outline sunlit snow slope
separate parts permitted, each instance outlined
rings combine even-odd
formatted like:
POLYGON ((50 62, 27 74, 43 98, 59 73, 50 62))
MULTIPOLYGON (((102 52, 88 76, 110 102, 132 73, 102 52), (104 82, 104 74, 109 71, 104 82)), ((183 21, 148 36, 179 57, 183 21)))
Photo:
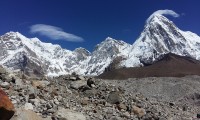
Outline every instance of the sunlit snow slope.
POLYGON ((83 75, 98 75, 102 73, 114 63, 118 63, 117 66, 120 67, 137 67, 142 66, 146 64, 151 64, 159 60, 163 55, 168 53, 172 53, 183 56, 188 56, 198 60, 200 60, 200 37, 192 32, 180 30, 172 21, 168 20, 165 16, 158 14, 152 14, 147 20, 143 31, 139 37, 133 45, 132 45, 120 40, 116 40, 109 37, 102 42, 97 45, 92 53, 87 50, 83 48, 78 48, 73 51, 61 48, 59 45, 54 45, 50 43, 46 43, 42 42, 37 38, 27 38, 21 34, 17 32, 9 32, 1 36, 0 37, 0 65, 4 65, 3 66, 13 70, 24 70, 28 73, 40 73, 49 76, 56 76, 64 74, 70 74, 73 72, 83 75))

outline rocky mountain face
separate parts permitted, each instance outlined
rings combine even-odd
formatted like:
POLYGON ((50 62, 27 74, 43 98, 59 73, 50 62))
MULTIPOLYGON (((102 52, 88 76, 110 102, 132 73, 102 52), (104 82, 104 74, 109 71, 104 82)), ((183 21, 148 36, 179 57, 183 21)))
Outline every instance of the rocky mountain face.
POLYGON ((131 47, 131 45, 122 41, 115 40, 109 37, 106 40, 96 46, 94 51, 90 57, 88 63, 87 70, 86 68, 87 72, 86 74, 93 75, 97 75, 102 73, 105 69, 107 67, 111 64, 114 60, 115 59, 120 56, 126 58, 131 47))
POLYGON ((0 37, 0 45, 2 49, 0 51, 0 58, 1 56, 0 64, 4 66, 13 70, 24 70, 28 74, 35 74, 40 75, 44 74, 48 76, 56 76, 64 74, 70 74, 74 72, 84 75, 96 75, 102 73, 109 64, 118 56, 127 56, 127 52, 132 46, 122 41, 118 41, 111 38, 108 38, 104 41, 96 46, 95 50, 91 53, 87 50, 83 48, 78 48, 73 51, 67 50, 62 48, 58 45, 54 45, 50 43, 42 43, 39 39, 35 38, 30 39, 17 32, 10 32, 0 37))
POLYGON ((200 59, 200 37, 197 35, 193 33, 188 31, 186 32, 179 29, 173 22, 169 20, 165 17, 162 15, 156 14, 151 16, 146 23, 146 24, 143 31, 140 36, 133 45, 133 46, 128 59, 124 61, 124 66, 127 66, 127 64, 129 64, 128 66, 134 67, 134 59, 138 59, 140 63, 151 64, 159 59, 159 57, 160 57, 165 54, 172 53, 183 56, 187 56, 198 60, 200 59), (133 61, 131 62, 128 61, 133 61))
POLYGON ((64 49, 63 49, 58 45, 53 45, 50 43, 45 43, 41 42, 38 38, 33 38, 29 39, 17 32, 10 32, 0 37, 0 42, 1 40, 0 46, 3 48, 0 50, 1 58, 0 64, 1 64, 6 67, 9 68, 16 70, 21 70, 25 69, 26 72, 31 73, 35 72, 38 73, 44 73, 49 76, 52 76, 62 74, 71 73, 77 68, 80 66, 81 62, 85 60, 90 54, 87 50, 80 48, 76 49, 75 51, 71 51, 64 49))
POLYGON ((50 76, 57 76, 65 74, 70 74, 74 72, 81 75, 98 75, 102 73, 106 70, 110 70, 111 68, 130 67, 135 67, 144 66, 147 64, 151 64, 159 60, 165 54, 171 53, 183 56, 187 56, 195 59, 200 61, 200 37, 192 32, 183 31, 176 27, 174 23, 162 15, 157 14, 153 14, 147 21, 143 31, 139 37, 133 45, 127 43, 123 41, 113 39, 109 37, 105 40, 96 46, 94 51, 91 53, 87 50, 83 48, 78 48, 73 51, 61 48, 59 45, 54 45, 50 43, 45 43, 36 38, 27 38, 21 34, 17 32, 10 32, 5 34, 0 37, 0 64, 10 69, 15 70, 19 70, 23 71, 27 74, 33 74, 39 76, 45 75, 50 76))

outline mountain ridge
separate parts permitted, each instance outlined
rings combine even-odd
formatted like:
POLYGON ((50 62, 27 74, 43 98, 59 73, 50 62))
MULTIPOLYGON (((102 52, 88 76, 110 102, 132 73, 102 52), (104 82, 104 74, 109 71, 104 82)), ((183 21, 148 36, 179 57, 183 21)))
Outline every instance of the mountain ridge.
POLYGON ((20 70, 24 69, 31 73, 31 71, 37 70, 39 73, 43 73, 48 76, 57 76, 65 74, 70 74, 74 72, 81 75, 90 75, 95 76, 101 74, 111 65, 117 68, 126 67, 140 67, 145 65, 154 63, 160 59, 164 55, 170 53, 183 56, 187 56, 200 61, 200 37, 194 33, 187 31, 186 32, 181 30, 171 21, 164 16, 159 14, 151 15, 146 24, 143 31, 139 37, 132 45, 125 42, 121 40, 116 40, 108 36, 104 41, 96 45, 94 51, 90 52, 84 48, 78 48, 72 51, 63 48, 59 45, 54 45, 50 43, 45 43, 41 41, 37 38, 27 38, 18 32, 10 32, 0 36, 0 45, 2 48, 0 51, 0 64, 10 69, 16 70, 20 70), (24 61, 24 56, 27 56, 27 61, 24 61), (112 64, 117 62, 117 65, 112 64), (36 67, 33 69, 32 67, 36 67))
POLYGON ((139 67, 125 68, 116 69, 109 71, 107 71, 101 74, 96 78, 98 78, 102 79, 123 80, 131 78, 137 78, 156 77, 183 77, 189 75, 200 75, 200 71, 199 73, 200 67, 200 61, 193 59, 189 57, 184 56, 180 56, 172 53, 167 53, 169 54, 166 54, 156 62, 150 65, 147 65, 143 67, 139 67))

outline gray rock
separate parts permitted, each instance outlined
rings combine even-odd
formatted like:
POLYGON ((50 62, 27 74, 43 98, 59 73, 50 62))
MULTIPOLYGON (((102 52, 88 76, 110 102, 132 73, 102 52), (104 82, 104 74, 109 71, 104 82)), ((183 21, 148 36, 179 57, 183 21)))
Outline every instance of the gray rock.
POLYGON ((85 116, 81 113, 77 112, 67 109, 62 108, 58 110, 55 114, 56 117, 60 119, 67 120, 86 120, 86 116, 85 116))
POLYGON ((77 90, 81 87, 87 84, 87 82, 88 81, 81 80, 77 81, 71 82, 70 87, 77 90))
POLYGON ((96 95, 97 93, 98 92, 94 89, 90 90, 87 90, 82 94, 86 97, 91 97, 96 95))
POLYGON ((6 70, 1 66, 0 67, 0 73, 2 74, 6 74, 6 70))
POLYGON ((87 105, 89 102, 89 98, 88 97, 84 97, 81 101, 82 106, 83 105, 87 105))
POLYGON ((70 77, 69 79, 73 81, 76 81, 78 79, 75 77, 70 77))
POLYGON ((49 103, 46 104, 47 109, 51 109, 53 106, 49 103))
POLYGON ((24 105, 24 109, 27 110, 33 110, 33 105, 31 103, 27 103, 24 105))
POLYGON ((119 104, 121 102, 121 98, 119 92, 111 92, 108 97, 107 99, 107 103, 108 102, 112 104, 119 104))
POLYGON ((29 91, 29 99, 35 99, 37 94, 36 89, 34 87, 30 86, 28 87, 29 91))
POLYGON ((15 115, 12 119, 11 117, 11 120, 52 120, 50 119, 46 119, 39 116, 34 112, 30 110, 22 110, 18 109, 17 112, 16 117, 15 115))
POLYGON ((4 82, 0 84, 1 86, 2 87, 7 89, 11 86, 10 85, 8 82, 4 82))
POLYGON ((92 87, 92 84, 95 84, 93 79, 91 78, 87 80, 87 85, 90 87, 92 87))
POLYGON ((125 104, 121 103, 117 105, 117 108, 120 110, 127 110, 127 108, 125 104))
POLYGON ((85 80, 85 77, 81 76, 79 76, 78 75, 77 80, 85 80))
POLYGON ((19 86, 22 86, 23 85, 23 81, 20 79, 15 79, 15 84, 19 86))
POLYGON ((112 116, 109 120, 124 120, 121 118, 116 116, 112 116))

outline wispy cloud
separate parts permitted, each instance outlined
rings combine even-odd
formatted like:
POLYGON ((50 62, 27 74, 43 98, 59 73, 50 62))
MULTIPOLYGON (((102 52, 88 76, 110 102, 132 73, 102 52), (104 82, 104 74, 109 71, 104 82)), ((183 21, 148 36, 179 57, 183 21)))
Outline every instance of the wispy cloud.
POLYGON ((173 17, 179 17, 180 15, 172 10, 171 10, 165 9, 167 10, 158 10, 151 15, 147 20, 147 22, 149 22, 153 16, 158 15, 169 15, 173 17))
POLYGON ((80 37, 73 34, 68 33, 63 31, 61 28, 49 25, 41 24, 35 24, 37 25, 32 25, 30 28, 30 32, 33 33, 37 33, 41 35, 45 36, 53 40, 63 40, 73 42, 80 42, 84 41, 84 39, 80 37))

